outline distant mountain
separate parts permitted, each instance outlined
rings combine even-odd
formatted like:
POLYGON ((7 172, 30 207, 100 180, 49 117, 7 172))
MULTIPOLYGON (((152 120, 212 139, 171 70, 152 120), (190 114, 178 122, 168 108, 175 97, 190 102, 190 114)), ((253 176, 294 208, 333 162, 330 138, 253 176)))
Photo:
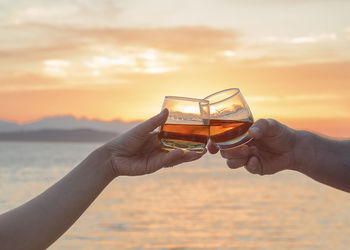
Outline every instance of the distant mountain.
POLYGON ((20 125, 14 122, 9 122, 0 120, 0 132, 15 131, 20 129, 20 125))
POLYGON ((72 116, 57 116, 55 117, 48 117, 32 122, 20 124, 14 122, 0 121, 0 133, 5 132, 28 131, 33 131, 50 129, 61 130, 86 129, 116 133, 121 133, 129 129, 140 122, 123 122, 118 120, 112 121, 90 120, 84 118, 78 119, 72 116))
POLYGON ((46 142, 50 141, 51 142, 105 142, 110 140, 117 136, 117 133, 111 132, 105 132, 88 129, 59 130, 51 129, 44 129, 46 130, 27 131, 5 132, 0 133, 0 141, 37 141, 46 142))

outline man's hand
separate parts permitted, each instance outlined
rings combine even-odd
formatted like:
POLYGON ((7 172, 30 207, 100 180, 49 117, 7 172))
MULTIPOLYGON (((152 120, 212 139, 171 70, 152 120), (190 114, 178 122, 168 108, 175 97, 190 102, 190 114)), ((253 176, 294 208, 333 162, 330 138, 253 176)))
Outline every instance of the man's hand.
MULTIPOLYGON (((227 164, 230 168, 235 169, 244 166, 250 173, 263 175, 268 174, 273 174, 282 170, 289 169, 294 169, 295 167, 294 147, 296 139, 295 131, 292 129, 272 119, 260 119, 252 125, 252 126, 249 130, 248 135, 254 139, 247 144, 232 149, 220 151, 222 156, 227 159, 227 164)), ((214 154, 218 152, 218 150, 214 144, 210 143, 208 147, 210 153, 214 154)))

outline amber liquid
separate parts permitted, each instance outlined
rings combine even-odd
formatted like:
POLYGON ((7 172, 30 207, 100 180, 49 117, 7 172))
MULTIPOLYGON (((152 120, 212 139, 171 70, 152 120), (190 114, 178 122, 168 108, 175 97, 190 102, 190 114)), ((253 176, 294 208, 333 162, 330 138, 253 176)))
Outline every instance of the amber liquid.
POLYGON ((161 142, 165 147, 170 149, 179 148, 188 150, 193 151, 197 151, 201 152, 205 148, 209 138, 209 126, 205 125, 200 125, 178 124, 164 124, 161 128, 161 130, 158 135, 161 142))
POLYGON ((220 150, 221 149, 229 148, 246 142, 250 140, 247 136, 249 127, 250 128, 253 122, 249 121, 245 121, 225 120, 218 120, 212 119, 214 120, 210 120, 210 139, 219 146, 220 150))

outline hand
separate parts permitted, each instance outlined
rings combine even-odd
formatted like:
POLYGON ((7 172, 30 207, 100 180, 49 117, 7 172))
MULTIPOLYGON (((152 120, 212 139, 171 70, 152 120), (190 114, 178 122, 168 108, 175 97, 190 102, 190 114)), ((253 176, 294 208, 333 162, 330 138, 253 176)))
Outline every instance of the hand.
POLYGON ((158 139, 158 133, 153 131, 166 122, 168 115, 168 110, 164 109, 161 113, 142 123, 103 146, 106 148, 111 156, 111 165, 116 176, 124 175, 131 176, 142 175, 152 173, 164 167, 171 167, 180 164, 180 163, 192 161, 200 158, 206 151, 202 153, 190 152, 185 152, 180 149, 169 151, 162 149, 161 145, 158 139))
MULTIPOLYGON (((296 134, 294 130, 272 119, 261 119, 256 122, 253 125, 249 130, 248 135, 254 139, 247 144, 232 149, 220 151, 222 156, 227 159, 227 164, 230 168, 235 169, 244 166, 250 173, 263 175, 268 174, 273 174, 282 170, 289 169, 294 169, 295 167, 294 147, 296 139, 296 134)), ((208 146, 209 152, 214 154, 218 152, 218 148, 211 142, 208 146)))

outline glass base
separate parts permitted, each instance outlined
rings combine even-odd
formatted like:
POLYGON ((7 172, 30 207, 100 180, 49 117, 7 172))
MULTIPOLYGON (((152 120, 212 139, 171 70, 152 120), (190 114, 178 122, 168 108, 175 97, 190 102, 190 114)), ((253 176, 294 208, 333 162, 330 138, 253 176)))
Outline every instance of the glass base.
POLYGON ((189 142, 178 140, 160 139, 160 141, 162 144, 164 149, 171 151, 171 150, 180 149, 190 151, 200 152, 199 153, 203 152, 206 147, 206 144, 193 142, 189 142))
POLYGON ((220 150, 228 150, 239 146, 247 143, 253 139, 247 135, 249 134, 247 133, 246 133, 241 136, 228 141, 222 142, 214 142, 217 147, 220 150))

